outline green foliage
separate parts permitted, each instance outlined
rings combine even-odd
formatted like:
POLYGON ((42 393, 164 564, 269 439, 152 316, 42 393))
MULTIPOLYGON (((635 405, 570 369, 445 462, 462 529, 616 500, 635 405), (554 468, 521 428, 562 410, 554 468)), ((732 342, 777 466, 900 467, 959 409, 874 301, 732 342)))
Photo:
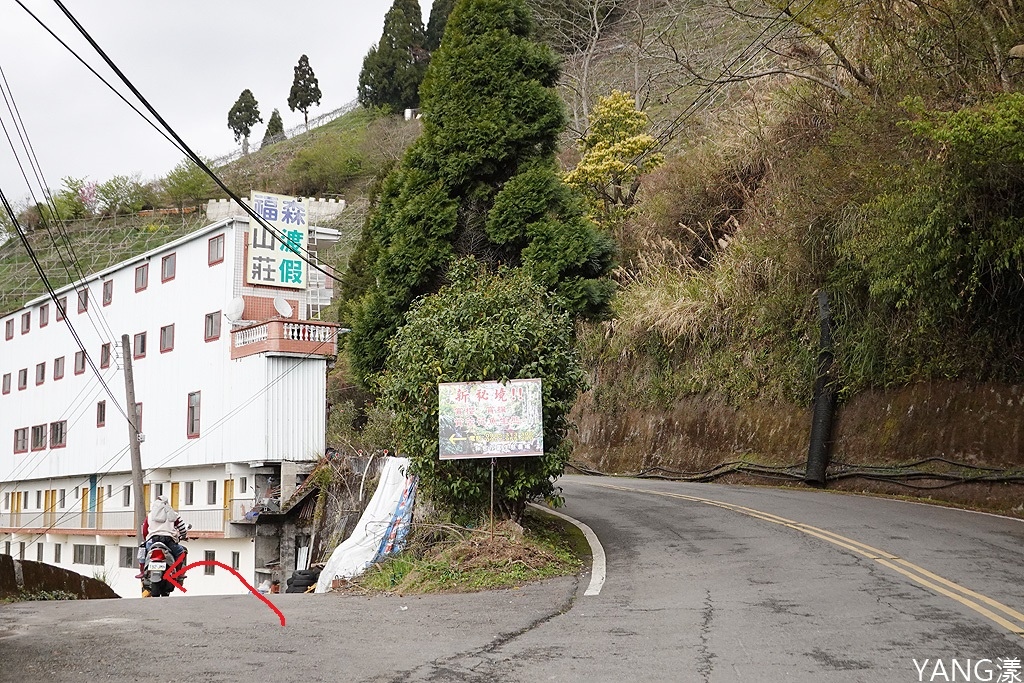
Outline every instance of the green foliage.
POLYGON ((449 15, 454 7, 456 0, 434 0, 432 4, 425 36, 425 43, 426 49, 432 52, 437 50, 440 46, 449 15))
POLYGON ((299 150, 288 166, 288 174, 296 193, 314 197, 319 194, 338 194, 344 190, 348 182, 364 173, 364 157, 357 146, 359 135, 349 134, 340 136, 321 137, 299 150))
POLYGON ((262 121, 257 102, 251 90, 244 89, 237 100, 228 113, 228 127, 232 130, 236 142, 242 141, 246 151, 248 147, 248 138, 254 125, 262 121))
POLYGON ((281 116, 279 110, 275 108, 268 122, 267 128, 263 139, 261 143, 261 148, 274 143, 279 142, 285 139, 285 133, 281 116))
POLYGON ((93 214, 97 207, 97 183, 77 178, 67 177, 62 180, 63 187, 53 198, 57 214, 61 220, 73 220, 85 218, 93 214))
POLYGON ((635 202, 641 176, 664 163, 664 155, 654 151, 657 143, 654 138, 645 132, 649 122, 645 112, 636 110, 633 99, 629 94, 617 90, 605 97, 599 98, 591 114, 589 131, 580 143, 582 158, 575 168, 564 177, 566 183, 585 192, 601 206, 601 213, 606 220, 615 212, 620 213, 631 208, 635 202))
POLYGON ((399 113, 407 108, 419 107, 419 90, 429 59, 420 6, 417 0, 396 0, 385 16, 383 31, 380 41, 366 54, 359 77, 358 100, 365 107, 372 108, 383 107, 399 113))
POLYGON ((585 381, 574 346, 573 322, 556 300, 524 271, 503 269, 497 274, 480 273, 472 260, 463 261, 449 273, 452 284, 419 301, 389 345, 387 363, 378 383, 383 405, 394 413, 401 452, 411 459, 424 493, 441 509, 454 510, 461 518, 478 516, 488 506, 490 468, 488 459, 443 461, 438 460, 438 382, 495 381, 524 378, 543 379, 544 456, 500 459, 494 475, 495 505, 507 515, 520 516, 527 500, 553 496, 552 480, 561 474, 569 454, 569 443, 565 441, 569 411, 585 381))
POLYGON ((395 334, 414 298, 434 292, 443 284, 452 257, 470 255, 494 269, 500 264, 519 266, 558 295, 573 315, 600 316, 606 313, 613 286, 607 278, 615 245, 585 218, 582 201, 559 180, 553 153, 565 119, 554 86, 558 73, 553 53, 530 40, 530 20, 520 1, 472 0, 458 4, 449 19, 442 48, 435 54, 423 85, 424 132, 381 186, 380 196, 352 266, 361 272, 345 295, 349 304, 350 340, 354 369, 361 381, 383 368, 388 340, 395 334))
POLYGON ((98 185, 96 191, 99 207, 105 214, 114 216, 122 214, 138 212, 147 206, 151 206, 153 202, 152 191, 140 182, 139 177, 115 176, 107 181, 98 185))
POLYGON ((166 176, 163 183, 163 190, 172 203, 179 208, 198 205, 202 200, 210 197, 214 190, 213 182, 203 169, 186 157, 173 168, 166 176))
POLYGON ((311 107, 320 103, 321 97, 321 92, 318 86, 318 80, 309 64, 307 55, 303 54, 294 70, 294 77, 287 103, 292 112, 297 110, 303 113, 305 122, 308 127, 308 112, 311 107))

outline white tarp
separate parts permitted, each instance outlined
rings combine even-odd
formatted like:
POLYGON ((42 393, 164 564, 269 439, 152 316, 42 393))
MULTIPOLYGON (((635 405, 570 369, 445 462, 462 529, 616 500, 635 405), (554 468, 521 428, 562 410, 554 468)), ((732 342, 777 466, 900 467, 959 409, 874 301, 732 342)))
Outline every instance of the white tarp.
POLYGON ((388 457, 385 461, 377 488, 368 504, 351 536, 334 550, 319 577, 315 593, 327 593, 334 578, 350 578, 361 573, 374 561, 385 535, 392 525, 392 521, 410 486, 414 485, 414 478, 407 476, 410 463, 408 458, 388 457))

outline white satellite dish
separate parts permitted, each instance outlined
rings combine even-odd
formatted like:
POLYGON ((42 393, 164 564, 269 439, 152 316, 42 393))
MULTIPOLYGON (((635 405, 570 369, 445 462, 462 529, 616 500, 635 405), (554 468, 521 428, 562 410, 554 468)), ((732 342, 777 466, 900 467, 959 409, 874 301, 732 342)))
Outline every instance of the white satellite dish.
POLYGON ((223 314, 230 322, 235 323, 241 319, 244 311, 245 305, 244 299, 241 297, 236 297, 229 302, 224 310, 223 314))
POLYGON ((274 299, 273 304, 276 311, 281 317, 290 318, 292 314, 292 308, 285 299, 280 296, 276 296, 274 299))

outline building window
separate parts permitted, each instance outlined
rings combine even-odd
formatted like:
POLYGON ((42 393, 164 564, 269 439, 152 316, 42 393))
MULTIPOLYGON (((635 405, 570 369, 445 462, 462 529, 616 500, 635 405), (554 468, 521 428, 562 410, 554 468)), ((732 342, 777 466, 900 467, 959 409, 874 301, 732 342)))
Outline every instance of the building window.
POLYGON ((4 554, 9 555, 11 555, 11 542, 9 541, 5 541, 4 549, 4 554))
POLYGON ((40 563, 44 563, 44 558, 43 554, 44 550, 44 542, 37 542, 37 548, 36 561, 40 563))
POLYGON ((225 236, 222 234, 209 239, 208 252, 208 264, 211 266, 222 262, 224 258, 225 236))
POLYGON ((105 412, 106 414, 105 405, 105 400, 100 400, 102 401, 97 402, 96 411, 96 426, 101 427, 105 426, 105 412))
POLYGON ((247 493, 247 477, 242 476, 238 478, 239 484, 239 493, 247 493))
POLYGON ((54 564, 58 564, 61 562, 62 550, 62 543, 55 543, 54 550, 54 564))
POLYGON ((39 328, 45 327, 48 325, 49 317, 49 304, 42 304, 39 309, 39 328))
POLYGON ((104 343, 101 348, 100 364, 101 368, 109 368, 111 361, 111 343, 104 343))
POLYGON ((146 333, 142 332, 134 335, 133 354, 134 358, 137 359, 145 357, 146 353, 146 333))
POLYGON ((14 430, 14 453, 20 453, 27 452, 28 448, 28 428, 20 428, 14 430))
POLYGON ((160 352, 163 353, 173 350, 174 344, 174 324, 160 328, 160 352))
POLYGON ((36 368, 35 377, 35 381, 36 385, 44 384, 46 373, 46 366, 45 362, 39 364, 37 364, 36 368))
POLYGON ((221 326, 220 327, 221 312, 219 311, 205 315, 205 341, 211 341, 219 338, 221 326))
POLYGON ((233 569, 238 570, 240 567, 240 552, 234 551, 232 553, 232 558, 231 565, 233 569))
POLYGON ((6 394, 10 393, 11 387, 11 373, 5 373, 2 378, 2 393, 6 394))
POLYGON ((185 482, 185 495, 184 499, 185 501, 185 505, 189 505, 189 506, 194 504, 194 482, 185 482))
POLYGON ((124 568, 130 568, 134 569, 138 566, 137 555, 136 557, 137 547, 129 547, 119 546, 119 567, 124 568))
POLYGON ((31 449, 34 451, 46 449, 47 425, 39 425, 31 427, 31 449))
POLYGON ((78 312, 81 313, 86 312, 88 308, 88 289, 83 289, 78 291, 78 312))
POLYGON ((58 494, 59 500, 59 507, 62 509, 66 507, 66 489, 60 489, 58 494))
POLYGON ((107 280, 103 282, 102 297, 102 306, 109 306, 112 302, 113 284, 114 284, 112 280, 107 280))
POLYGON ((73 562, 76 564, 101 565, 105 565, 105 546, 98 545, 73 544, 73 562))
POLYGON ((148 264, 144 264, 137 267, 135 271, 135 291, 137 292, 145 290, 148 286, 148 264))
POLYGON ((13 318, 6 321, 5 326, 5 339, 8 340, 12 339, 14 335, 14 320, 13 318))
POLYGON ((26 542, 19 542, 19 552, 18 559, 23 561, 25 558, 25 554, 26 542))
POLYGON ((67 420, 62 420, 60 421, 52 422, 50 425, 50 448, 60 448, 66 446, 67 428, 67 420))
POLYGON ((131 484, 126 484, 122 490, 122 503, 123 507, 129 507, 132 505, 131 498, 131 484))
MULTIPOLYGON (((207 562, 214 562, 216 559, 215 551, 209 550, 204 552, 204 560, 207 562)), ((215 571, 216 565, 210 564, 206 564, 204 567, 204 575, 214 575, 215 571)))
POLYGON ((56 317, 56 321, 60 322, 64 320, 66 315, 67 307, 67 297, 62 297, 57 300, 56 312, 55 313, 56 317))
POLYGON ((200 424, 201 392, 188 393, 187 412, 187 438, 197 438, 200 434, 200 424))
POLYGON ((164 282, 174 279, 176 272, 176 253, 172 253, 162 258, 161 267, 161 281, 164 282))
POLYGON ((59 357, 54 360, 53 369, 53 379, 56 380, 62 379, 64 375, 64 364, 65 360, 64 357, 59 357))
POLYGON ((207 504, 210 505, 215 505, 217 496, 217 481, 215 480, 208 481, 207 504))
POLYGON ((36 508, 41 510, 42 506, 42 491, 37 489, 36 494, 36 508))
POLYGON ((21 321, 21 334, 26 334, 30 331, 31 325, 31 312, 26 312, 22 314, 21 321))
POLYGON ((23 390, 27 388, 27 369, 20 369, 18 376, 18 386, 19 390, 23 390))
POLYGON ((78 351, 75 355, 74 371, 76 375, 84 373, 86 364, 85 353, 84 351, 78 351))

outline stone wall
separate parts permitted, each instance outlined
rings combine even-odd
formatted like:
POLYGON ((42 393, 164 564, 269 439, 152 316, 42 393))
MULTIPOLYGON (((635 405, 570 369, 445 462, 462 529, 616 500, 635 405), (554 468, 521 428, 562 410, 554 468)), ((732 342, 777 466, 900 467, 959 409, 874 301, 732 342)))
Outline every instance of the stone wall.
POLYGON ((47 564, 25 560, 16 560, 12 556, 0 554, 0 597, 16 596, 22 593, 31 593, 59 591, 76 595, 81 599, 103 599, 119 597, 107 584, 93 578, 84 576, 75 572, 47 564))

